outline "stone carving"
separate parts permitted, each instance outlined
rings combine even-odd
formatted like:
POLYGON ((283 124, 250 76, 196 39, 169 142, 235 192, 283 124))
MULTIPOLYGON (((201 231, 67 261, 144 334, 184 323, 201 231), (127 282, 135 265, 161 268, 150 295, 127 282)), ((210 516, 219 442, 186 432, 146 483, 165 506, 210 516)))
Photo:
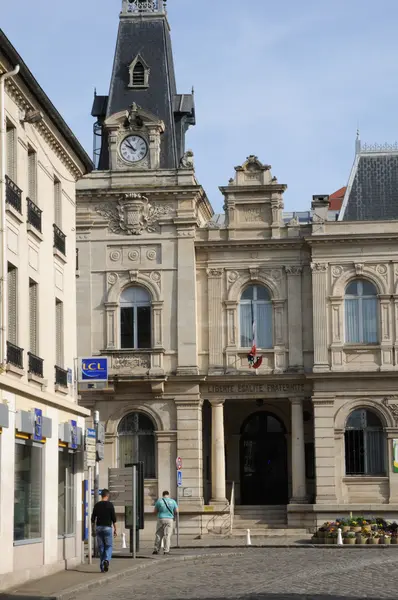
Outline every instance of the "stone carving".
POLYGON ((187 150, 181 159, 180 163, 180 167, 184 169, 193 169, 194 167, 194 154, 192 150, 187 150))
POLYGON ((355 271, 357 276, 359 276, 363 275, 364 265, 365 264, 359 263, 355 263, 354 265, 355 271))
POLYGON ((253 280, 257 280, 259 277, 260 273, 260 269, 256 268, 249 268, 250 276, 251 279, 253 280))
POLYGON ((149 369, 151 365, 150 364, 150 357, 148 356, 137 355, 133 356, 116 356, 112 357, 112 368, 116 370, 121 369, 129 368, 133 369, 136 368, 140 368, 149 369))
POLYGON ((336 265, 332 267, 331 271, 334 278, 337 278, 341 276, 343 272, 343 267, 339 265, 336 265))
POLYGON ((156 258, 157 254, 155 250, 148 250, 146 254, 147 259, 151 261, 154 261, 156 258))
POLYGON ((224 269, 222 268, 210 268, 206 270, 209 277, 219 278, 222 277, 224 269))
POLYGON ((191 238, 195 237, 195 232, 192 228, 192 230, 177 230, 177 237, 182 238, 191 238))
POLYGON ((160 272, 156 271, 154 271, 150 274, 150 277, 160 288, 161 276, 160 272))
POLYGON ((139 194, 134 193, 125 194, 115 202, 106 203, 96 207, 96 211, 102 216, 109 220, 109 231, 116 234, 133 235, 141 235, 144 231, 151 232, 155 232, 159 230, 157 221, 162 217, 169 215, 172 211, 172 207, 168 205, 153 205, 149 203, 148 198, 139 194))
POLYGON ((120 250, 112 250, 109 255, 110 260, 114 262, 115 262, 119 261, 121 257, 121 253, 120 250))
POLYGON ((387 267, 385 266, 386 265, 380 264, 376 266, 376 270, 379 274, 383 275, 386 275, 387 273, 387 267))
POLYGON ((205 228, 211 230, 217 230, 221 229, 221 225, 220 224, 210 220, 205 224, 205 228))
POLYGON ((282 275, 280 270, 278 269, 273 269, 271 272, 271 276, 275 281, 279 281, 281 279, 282 275))
POLYGON ((296 276, 301 275, 302 271, 302 267, 300 266, 285 266, 285 270, 288 275, 292 275, 296 276))
POLYGON ((133 250, 128 253, 128 258, 132 261, 134 262, 139 260, 140 254, 141 253, 137 250, 133 250))
POLYGON ((383 398, 382 403, 389 411, 392 415, 395 421, 396 425, 398 425, 398 409, 397 398, 393 397, 387 397, 383 398), (389 403, 392 401, 394 403, 389 403))
POLYGON ((243 215, 246 222, 265 222, 265 219, 263 214, 263 210, 260 208, 249 208, 244 211, 243 210, 243 215))
POLYGON ((288 222, 288 226, 299 226, 299 220, 297 216, 295 216, 288 222))
POLYGON ((118 274, 113 272, 111 273, 109 273, 108 276, 107 280, 110 285, 114 285, 117 282, 118 278, 118 274))
POLYGON ((133 283, 138 281, 139 273, 139 271, 137 270, 133 270, 129 271, 130 282, 133 283))
POLYGON ((314 272, 327 272, 328 267, 327 263, 311 263, 311 270, 314 272))
POLYGON ((230 271, 228 274, 228 280, 230 283, 234 283, 239 277, 239 275, 237 271, 230 271))

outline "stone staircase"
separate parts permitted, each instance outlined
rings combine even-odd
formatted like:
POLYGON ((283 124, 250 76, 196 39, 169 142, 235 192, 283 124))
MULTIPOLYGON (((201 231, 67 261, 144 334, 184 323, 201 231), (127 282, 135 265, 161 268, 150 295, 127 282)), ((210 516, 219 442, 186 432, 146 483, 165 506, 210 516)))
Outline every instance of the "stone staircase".
POLYGON ((287 511, 286 506, 235 506, 235 511, 232 535, 234 537, 246 536, 247 530, 250 530, 251 537, 277 537, 281 536, 288 537, 308 537, 307 529, 288 528, 287 521, 287 511))

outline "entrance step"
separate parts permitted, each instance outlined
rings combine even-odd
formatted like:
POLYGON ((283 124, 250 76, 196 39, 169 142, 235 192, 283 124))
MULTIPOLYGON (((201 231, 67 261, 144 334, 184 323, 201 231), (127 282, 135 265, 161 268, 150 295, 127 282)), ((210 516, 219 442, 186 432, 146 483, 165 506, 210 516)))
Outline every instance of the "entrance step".
MULTIPOLYGON (((297 537, 308 538, 309 536, 308 531, 303 528, 298 529, 288 528, 268 528, 260 527, 262 528, 251 529, 248 527, 250 530, 250 534, 251 538, 266 537, 266 538, 273 537, 297 537)), ((238 538, 246 536, 247 533, 246 530, 235 529, 235 526, 231 537, 236 537, 238 538)))
POLYGON ((287 528, 287 521, 267 521, 265 522, 261 520, 238 520, 234 519, 233 523, 233 527, 234 531, 237 530, 245 530, 249 529, 253 530, 262 529, 270 529, 287 528))
POLYGON ((262 535, 263 530, 267 532, 272 531, 274 535, 290 535, 283 532, 290 531, 287 527, 287 506, 271 505, 273 506, 235 506, 233 525, 233 532, 237 535, 245 535, 247 529, 249 529, 253 535, 262 535), (274 533, 278 531, 283 533, 274 533))

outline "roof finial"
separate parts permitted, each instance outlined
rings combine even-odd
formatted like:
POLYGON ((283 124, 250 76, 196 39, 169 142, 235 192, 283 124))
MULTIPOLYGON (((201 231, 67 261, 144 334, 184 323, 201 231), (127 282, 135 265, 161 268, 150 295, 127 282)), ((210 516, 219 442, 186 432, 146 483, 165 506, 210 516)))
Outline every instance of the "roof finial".
POLYGON ((356 137, 355 148, 356 154, 359 154, 361 151, 361 144, 359 127, 358 125, 356 137))
POLYGON ((193 84, 192 86, 192 92, 191 92, 193 96, 195 94, 195 90, 193 84))

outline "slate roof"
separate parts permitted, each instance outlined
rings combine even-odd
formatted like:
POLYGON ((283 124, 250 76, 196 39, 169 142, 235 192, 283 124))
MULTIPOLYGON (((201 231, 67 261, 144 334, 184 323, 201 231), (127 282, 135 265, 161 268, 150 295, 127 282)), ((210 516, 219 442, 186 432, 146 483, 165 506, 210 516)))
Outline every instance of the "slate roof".
POLYGON ((380 220, 398 220, 398 146, 368 146, 364 145, 357 153, 351 173, 339 219, 345 221, 380 220))

